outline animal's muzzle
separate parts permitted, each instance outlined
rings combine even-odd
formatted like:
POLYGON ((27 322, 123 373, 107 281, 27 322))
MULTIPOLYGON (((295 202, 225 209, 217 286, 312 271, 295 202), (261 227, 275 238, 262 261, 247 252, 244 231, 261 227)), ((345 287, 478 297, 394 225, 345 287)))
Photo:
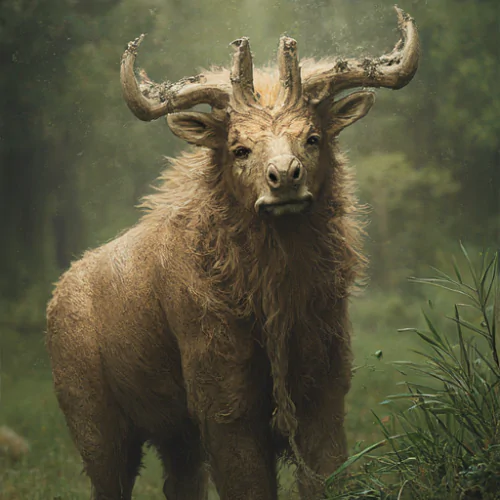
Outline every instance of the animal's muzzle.
POLYGON ((300 160, 294 156, 290 155, 281 155, 271 159, 268 164, 266 171, 266 180, 268 185, 274 193, 296 190, 302 185, 306 177, 306 172, 300 160))
POLYGON ((265 171, 265 179, 270 192, 260 196, 255 205, 256 210, 261 214, 265 213, 273 215, 294 214, 302 212, 310 206, 313 198, 306 186, 307 173, 304 167, 298 158, 292 155, 282 155, 274 157, 270 160, 265 171))

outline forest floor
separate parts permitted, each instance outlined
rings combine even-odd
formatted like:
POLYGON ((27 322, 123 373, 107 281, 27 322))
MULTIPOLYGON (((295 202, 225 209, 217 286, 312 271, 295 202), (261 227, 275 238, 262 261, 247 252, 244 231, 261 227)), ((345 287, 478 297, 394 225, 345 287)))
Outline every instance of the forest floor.
MULTIPOLYGON (((31 449, 29 453, 19 461, 14 462, 0 455, 0 500, 87 500, 90 495, 89 481, 82 472, 80 459, 71 441, 62 415, 56 401, 42 335, 20 335, 10 331, 2 330, 0 340, 3 362, 1 369, 0 425, 7 425, 29 441, 31 449)), ((351 453, 381 439, 380 431, 371 412, 375 411, 382 420, 387 419, 384 406, 379 405, 386 395, 400 391, 395 384, 403 379, 391 365, 392 361, 409 358, 409 351, 414 345, 413 339, 404 334, 398 334, 395 327, 389 327, 379 309, 371 320, 364 310, 362 317, 356 318, 356 309, 362 310, 362 304, 354 310, 355 335, 353 343, 356 369, 351 390, 348 399, 346 429, 351 453)), ((143 469, 134 489, 134 499, 164 500, 162 493, 162 472, 160 464, 153 451, 148 450, 145 455, 143 469)), ((293 475, 290 469, 281 470, 282 498, 293 498, 293 475)), ((367 310, 375 310, 377 306, 369 302, 367 310)), ((218 496, 212 491, 210 500, 215 500, 218 496)), ((384 310, 389 316, 392 311, 384 310)))

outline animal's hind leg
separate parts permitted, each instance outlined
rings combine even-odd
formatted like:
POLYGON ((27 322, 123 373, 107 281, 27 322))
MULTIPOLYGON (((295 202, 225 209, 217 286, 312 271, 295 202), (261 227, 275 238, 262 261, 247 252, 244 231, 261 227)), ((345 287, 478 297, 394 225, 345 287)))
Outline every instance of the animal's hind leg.
POLYGON ((52 354, 54 381, 57 397, 74 442, 83 460, 84 469, 92 484, 92 500, 130 500, 133 487, 142 458, 142 444, 131 424, 127 421, 106 389, 104 382, 98 375, 100 371, 93 359, 91 352, 82 350, 78 358, 69 359, 67 352, 63 359, 57 351, 53 349, 52 354), (87 376, 88 372, 94 373, 94 379, 87 376))
POLYGON ((142 453, 140 441, 123 441, 118 443, 107 443, 107 448, 103 449, 97 456, 93 456, 86 460, 84 458, 85 470, 91 481, 92 485, 92 491, 91 500, 131 500, 133 487, 137 476, 141 461, 142 453))
POLYGON ((84 469, 92 484, 91 500, 132 500, 132 491, 142 458, 142 443, 133 430, 113 408, 108 405, 106 414, 95 413, 95 401, 86 400, 78 409, 78 414, 75 418, 66 412, 67 422, 74 441, 83 459, 84 469))
POLYGON ((165 473, 165 481, 163 491, 168 500, 206 500, 208 493, 208 473, 204 464, 202 448, 198 433, 195 429, 191 429, 189 433, 167 441, 155 444, 163 464, 165 473))

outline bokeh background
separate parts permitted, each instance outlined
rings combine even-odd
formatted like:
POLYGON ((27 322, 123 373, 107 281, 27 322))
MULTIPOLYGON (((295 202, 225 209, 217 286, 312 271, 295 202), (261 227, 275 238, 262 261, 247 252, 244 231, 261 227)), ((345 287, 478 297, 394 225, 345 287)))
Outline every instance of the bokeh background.
MULTIPOLYGON (((380 55, 391 50, 399 36, 391 0, 0 0, 0 426, 7 425, 29 440, 31 451, 17 462, 0 451, 0 499, 88 499, 88 486, 52 393, 50 371, 44 348, 44 313, 55 280, 86 249, 106 242, 141 216, 135 207, 164 167, 164 156, 173 156, 185 146, 171 135, 164 119, 149 123, 139 122, 123 103, 119 81, 119 60, 127 42, 146 32, 137 62, 153 80, 174 80, 197 73, 203 67, 229 64, 229 41, 249 35, 256 66, 275 62, 278 37, 285 32, 297 39, 301 57, 380 55)), ((344 133, 340 140, 357 172, 360 199, 372 208, 365 247, 371 261, 367 291, 352 304, 357 366, 347 419, 348 437, 353 450, 362 439, 368 444, 378 436, 370 410, 376 406, 400 379, 389 362, 407 356, 414 340, 396 332, 397 328, 416 325, 428 297, 445 308, 448 298, 407 282, 409 275, 428 276, 430 266, 450 268, 450 256, 463 240, 471 253, 500 246, 500 95, 499 89, 500 3, 496 0, 405 0, 399 5, 416 19, 422 43, 421 65, 412 83, 401 91, 378 90, 376 105, 369 115, 344 133)), ((152 453, 146 455, 147 468, 137 485, 136 498, 161 499, 161 470, 152 453)))

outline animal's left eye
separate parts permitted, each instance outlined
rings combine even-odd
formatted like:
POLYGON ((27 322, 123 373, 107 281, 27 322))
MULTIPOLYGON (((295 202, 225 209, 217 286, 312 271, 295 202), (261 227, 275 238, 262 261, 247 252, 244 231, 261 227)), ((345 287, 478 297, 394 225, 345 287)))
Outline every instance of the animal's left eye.
POLYGON ((318 145, 320 141, 320 136, 316 134, 312 134, 314 135, 309 136, 306 142, 307 142, 307 145, 318 145))
POLYGON ((237 157, 235 158, 243 159, 247 159, 251 152, 251 149, 241 146, 239 147, 237 147, 234 151, 234 155, 237 157))

